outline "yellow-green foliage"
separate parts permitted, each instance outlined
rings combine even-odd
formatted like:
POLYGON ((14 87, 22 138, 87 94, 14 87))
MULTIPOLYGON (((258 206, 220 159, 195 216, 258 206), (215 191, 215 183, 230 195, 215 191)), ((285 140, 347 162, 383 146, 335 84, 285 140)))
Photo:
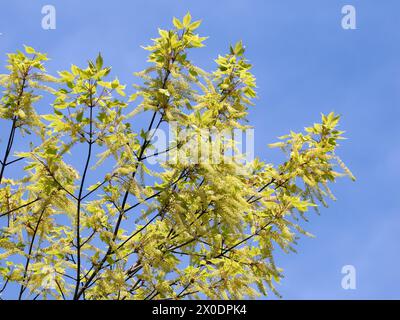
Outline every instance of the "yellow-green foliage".
MULTIPOLYGON (((159 31, 159 36, 148 46, 150 67, 136 75, 143 79, 130 97, 125 97, 125 86, 116 79, 109 79, 111 68, 104 66, 101 54, 85 68, 72 65, 71 70, 59 72, 57 78, 47 75, 43 65, 46 56, 27 46, 23 52, 8 55, 8 73, 0 77, 3 92, 0 108, 0 118, 12 128, 1 162, 0 191, 0 277, 5 295, 8 283, 15 283, 20 287, 19 298, 94 299, 144 299, 183 298, 242 299, 268 293, 281 278, 281 270, 274 265, 273 253, 277 245, 286 251, 291 250, 299 233, 305 233, 297 223, 311 207, 315 207, 331 194, 328 184, 344 174, 353 176, 334 153, 343 132, 337 129, 339 117, 332 113, 322 117, 322 123, 306 128, 304 133, 292 132, 270 146, 282 148, 287 154, 287 161, 276 166, 256 160, 246 164, 236 162, 206 163, 163 162, 154 173, 145 161, 152 155, 152 130, 174 120, 179 128, 197 130, 205 128, 229 129, 246 128, 246 116, 257 86, 241 42, 230 48, 229 53, 216 59, 217 71, 207 73, 191 63, 187 56, 190 49, 202 47, 205 38, 195 33, 200 24, 188 14, 181 20, 173 18, 174 29, 159 31), (35 134, 34 142, 28 150, 16 152, 13 142, 17 132, 35 134), (41 94, 52 95, 54 112, 39 116, 35 108, 41 94), (9 179, 10 166, 19 161, 26 162, 23 178, 9 179), (136 119, 141 113, 148 113, 151 121, 140 133, 133 130, 136 119), (109 171, 100 177, 96 167, 108 165, 109 171), (82 163, 77 168, 72 165, 70 153, 82 163), (250 174, 241 174, 244 165, 250 174), (91 186, 88 181, 99 181, 91 186)), ((187 139, 175 143, 166 153, 185 147, 187 139)), ((2 140, 7 142, 6 128, 2 126, 2 140)))

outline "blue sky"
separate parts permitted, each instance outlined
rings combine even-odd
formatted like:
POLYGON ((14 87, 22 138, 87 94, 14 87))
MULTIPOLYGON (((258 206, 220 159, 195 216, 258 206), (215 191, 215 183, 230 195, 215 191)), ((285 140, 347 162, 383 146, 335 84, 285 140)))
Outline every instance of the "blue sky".
MULTIPOLYGON (((305 228, 315 235, 315 239, 301 238, 297 254, 277 254, 276 263, 283 268, 285 277, 277 290, 287 299, 400 299, 400 211, 398 182, 400 178, 400 128, 398 121, 400 114, 400 24, 399 20, 400 2, 395 0, 346 0, 266 0, 180 1, 176 0, 118 1, 29 1, 17 0, 0 3, 0 52, 4 67, 5 53, 20 49, 24 43, 47 53, 51 59, 48 64, 49 73, 68 68, 71 63, 83 65, 101 51, 107 64, 113 66, 113 74, 129 85, 135 81, 132 73, 145 67, 146 53, 141 47, 157 34, 157 27, 169 27, 173 16, 181 17, 189 10, 194 18, 204 20, 199 33, 209 36, 206 47, 192 54, 191 61, 210 71, 214 66, 213 59, 220 53, 224 53, 230 43, 243 39, 257 79, 259 99, 251 110, 249 118, 255 129, 256 154, 266 161, 273 161, 277 155, 266 146, 291 129, 296 131, 319 120, 321 112, 334 111, 342 115, 341 129, 346 130, 347 140, 343 142, 338 153, 357 177, 357 183, 341 179, 333 188, 338 201, 321 210, 321 216, 313 215, 305 228), (47 4, 55 5, 57 15, 57 29, 44 31, 41 26, 41 7, 47 4), (357 290, 343 290, 341 286, 341 267, 349 264, 355 266, 357 273, 357 290), (341 26, 341 8, 347 4, 354 5, 357 13, 357 30, 344 30, 341 26)), ((7 128, 0 126, 0 135, 5 134, 7 128)))

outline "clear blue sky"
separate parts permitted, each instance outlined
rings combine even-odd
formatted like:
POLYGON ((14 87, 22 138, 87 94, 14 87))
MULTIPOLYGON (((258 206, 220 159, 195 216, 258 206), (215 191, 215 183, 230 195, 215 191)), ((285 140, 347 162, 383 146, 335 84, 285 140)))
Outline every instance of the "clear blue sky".
MULTIPOLYGON (((48 70, 53 73, 57 70, 69 68, 71 63, 81 65, 101 51, 107 64, 113 66, 113 74, 129 85, 135 81, 131 73, 145 68, 146 52, 139 47, 157 34, 157 27, 168 27, 173 16, 182 17, 189 9, 195 19, 204 19, 199 33, 209 36, 206 47, 190 56, 193 61, 209 71, 214 67, 213 59, 220 53, 225 52, 228 45, 242 39, 247 48, 247 55, 253 64, 258 86, 259 99, 250 114, 250 119, 255 128, 256 154, 266 161, 274 160, 275 154, 265 146, 290 130, 301 130, 304 126, 319 120, 320 112, 336 111, 342 115, 342 125, 348 139, 342 143, 339 154, 357 177, 357 183, 342 179, 333 187, 338 201, 321 210, 321 216, 313 215, 306 227, 316 238, 302 238, 297 248, 298 254, 277 254, 277 264, 284 269, 285 278, 278 289, 285 299, 299 299, 400 298, 400 206, 399 202, 400 160, 400 127, 398 123, 400 115, 400 2, 396 0, 324 0, 256 0, 190 1, 186 0, 110 1, 37 1, 15 0, 0 2, 0 52, 3 66, 6 52, 14 51, 26 44, 49 54, 48 70), (346 290, 341 289, 341 267, 348 264, 355 265, 357 272, 357 290, 346 290), (53 4, 57 11, 57 29, 45 31, 41 27, 41 7, 47 4, 53 4), (344 30, 341 26, 341 7, 346 4, 354 5, 357 11, 357 30, 344 30)), ((0 135, 7 131, 2 125, 0 135)))

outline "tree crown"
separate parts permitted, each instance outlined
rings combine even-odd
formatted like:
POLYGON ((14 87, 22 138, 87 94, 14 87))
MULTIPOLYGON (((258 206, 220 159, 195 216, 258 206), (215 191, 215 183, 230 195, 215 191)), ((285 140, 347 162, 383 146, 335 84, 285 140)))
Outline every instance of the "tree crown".
POLYGON ((306 128, 303 133, 292 132, 269 146, 280 148, 287 154, 287 160, 279 165, 264 163, 259 158, 244 162, 245 155, 229 135, 218 136, 218 144, 210 144, 211 136, 204 138, 203 133, 250 129, 245 118, 255 96, 256 83, 242 43, 231 46, 228 54, 216 58, 216 71, 209 73, 191 63, 188 57, 189 50, 202 47, 206 38, 195 33, 201 21, 193 21, 189 13, 181 20, 173 18, 173 29, 167 30, 159 29, 159 35, 147 48, 150 67, 136 74, 141 80, 132 95, 126 96, 126 87, 116 78, 110 79, 111 68, 104 65, 101 54, 84 68, 72 65, 69 71, 60 71, 56 77, 47 74, 44 65, 47 56, 26 46, 24 51, 8 55, 8 74, 0 76, 0 85, 4 88, 0 108, 0 117, 10 130, 1 162, 0 189, 0 277, 3 281, 0 291, 5 292, 8 286, 18 286, 18 298, 95 299, 145 299, 198 297, 236 299, 266 294, 281 277, 281 270, 274 265, 273 252, 277 245, 285 251, 293 250, 299 233, 308 234, 299 226, 299 219, 306 219, 306 212, 320 204, 327 206, 326 197, 334 198, 328 185, 344 174, 354 177, 334 152, 344 132, 337 129, 339 116, 332 113, 322 116, 322 122, 306 128), (162 149, 156 148, 157 131, 173 124, 178 135, 162 149), (52 112, 40 116, 35 107, 43 94, 53 97, 52 112), (33 135, 32 144, 25 150, 15 150, 14 137, 19 133, 33 135), (200 142, 219 156, 217 160, 193 150, 200 142), (10 178, 10 166, 23 166, 23 176, 10 178), (141 131, 135 129, 146 118, 150 121, 141 131), (149 160, 166 155, 152 167, 149 160))

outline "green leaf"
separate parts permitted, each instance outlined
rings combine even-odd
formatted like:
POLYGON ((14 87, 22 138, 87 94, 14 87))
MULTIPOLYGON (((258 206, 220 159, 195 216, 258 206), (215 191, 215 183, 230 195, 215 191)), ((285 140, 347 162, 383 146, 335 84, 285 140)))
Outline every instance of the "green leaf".
POLYGON ((76 117, 76 119, 78 122, 82 122, 83 118, 83 111, 82 111, 78 112, 78 113, 76 117))
POLYGON ((99 71, 102 68, 103 64, 103 59, 101 55, 101 53, 99 53, 96 59, 96 66, 99 71))
POLYGON ((284 142, 275 142, 277 143, 273 143, 268 145, 270 148, 274 148, 283 147, 286 145, 284 142))
POLYGON ((47 114, 49 115, 42 115, 41 117, 46 120, 51 122, 59 120, 59 117, 57 115, 51 114, 47 114))
POLYGON ((242 41, 238 41, 240 42, 237 42, 234 49, 234 53, 239 56, 243 55, 245 49, 243 45, 242 41))
POLYGON ((25 51, 27 54, 34 54, 37 52, 32 47, 24 45, 25 51))
POLYGON ((159 92, 160 92, 166 96, 169 97, 170 95, 169 91, 166 89, 161 89, 160 87, 159 92))
POLYGON ((169 36, 169 32, 165 30, 159 28, 158 31, 161 37, 164 38, 168 38, 169 36))
POLYGON ((188 29, 193 30, 197 29, 201 24, 202 22, 203 21, 200 20, 196 21, 192 23, 189 25, 188 29))
POLYGON ((91 69, 95 70, 96 68, 92 61, 88 61, 88 63, 91 69))
POLYGON ((179 30, 184 28, 184 27, 180 20, 175 17, 173 19, 173 23, 175 27, 179 30))
POLYGON ((132 102, 136 100, 138 96, 138 93, 133 93, 135 94, 130 95, 128 102, 132 102))
POLYGON ((189 11, 184 17, 183 19, 183 23, 184 27, 188 28, 191 22, 191 15, 189 11))
POLYGON ((76 65, 72 64, 71 67, 72 74, 76 76, 80 74, 79 73, 80 70, 76 65))

